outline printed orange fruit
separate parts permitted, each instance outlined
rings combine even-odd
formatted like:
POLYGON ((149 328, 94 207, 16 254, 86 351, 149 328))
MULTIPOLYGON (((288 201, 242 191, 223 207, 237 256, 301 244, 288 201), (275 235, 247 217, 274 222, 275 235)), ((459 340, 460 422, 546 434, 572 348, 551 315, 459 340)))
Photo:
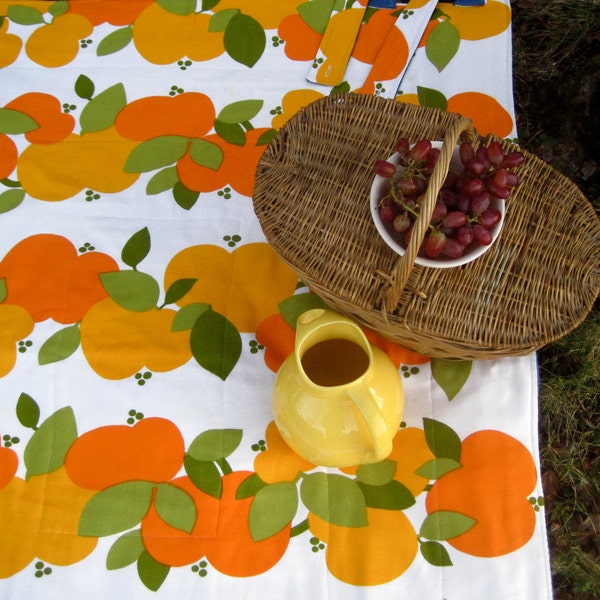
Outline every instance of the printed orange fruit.
POLYGON ((196 521, 192 531, 188 533, 167 524, 160 516, 153 502, 141 525, 141 533, 144 545, 149 554, 158 561, 163 564, 176 567, 190 564, 205 556, 207 550, 216 533, 219 510, 219 500, 199 490, 188 477, 184 476, 170 481, 169 484, 175 486, 188 494, 193 500, 197 511, 196 521))
POLYGON ((189 189, 200 192, 214 191, 228 184, 240 194, 251 197, 253 193, 256 169, 260 158, 267 145, 258 143, 260 137, 270 129, 264 128, 259 128, 246 132, 245 143, 241 146, 227 142, 215 134, 211 134, 202 139, 217 145, 221 149, 223 156, 222 162, 216 170, 196 163, 188 152, 177 162, 177 172, 181 182, 189 189))
POLYGON ((269 244, 260 242, 241 245, 230 252, 218 246, 209 244, 188 247, 174 256, 166 268, 164 284, 166 290, 177 279, 194 278, 198 280, 182 300, 182 304, 201 302, 210 304, 215 311, 227 317, 240 332, 253 332, 264 317, 277 311, 278 303, 293 293, 297 283, 297 276, 276 254, 269 244))
POLYGON ((7 178, 14 170, 17 164, 18 156, 18 150, 13 140, 5 134, 0 134, 0 179, 7 178))
POLYGON ((294 351, 295 339, 295 330, 288 324, 280 313, 276 313, 267 317, 261 321, 256 330, 256 338, 259 343, 263 345, 265 349, 264 358, 265 363, 270 370, 276 373, 289 354, 294 351))
POLYGON ((122 26, 132 24, 141 11, 154 2, 154 0, 139 0, 124 2, 121 0, 102 0, 102 2, 97 2, 75 1, 69 3, 68 14, 78 14, 84 16, 95 26, 104 23, 109 23, 116 26, 122 26))
POLYGON ((278 31, 278 36, 285 41, 284 50, 286 56, 292 60, 304 61, 313 59, 318 50, 322 35, 311 28, 298 13, 294 13, 283 18, 279 24, 278 31))
POLYGON ((366 22, 360 27, 352 53, 352 57, 361 62, 368 64, 373 64, 385 39, 393 27, 396 21, 395 11, 387 9, 378 9, 372 13, 366 22))
POLYGON ((360 527, 346 527, 330 524, 310 512, 308 518, 311 533, 327 544, 326 555, 326 563, 331 574, 341 581, 356 586, 368 586, 379 585, 393 580, 405 572, 415 559, 418 549, 418 542, 416 533, 410 521, 402 511, 367 508, 368 525, 360 527))
POLYGON ((58 98, 50 94, 39 92, 29 92, 18 97, 9 102, 5 107, 26 114, 38 123, 38 128, 24 134, 29 143, 42 144, 48 144, 58 142, 64 139, 73 132, 75 121, 72 115, 63 113, 61 103, 58 98))
POLYGON ((236 499, 236 492, 240 484, 253 473, 245 471, 236 471, 222 477, 222 491, 219 507, 219 514, 216 537, 210 544, 205 556, 212 566, 223 574, 235 577, 247 577, 257 575, 271 569, 281 558, 287 549, 290 538, 290 523, 271 537, 258 541, 253 541, 248 524, 250 507, 254 497, 236 499))
POLYGON ((0 279, 5 279, 7 294, 5 303, 22 306, 36 323, 51 318, 60 323, 74 323, 80 321, 89 308, 107 295, 98 276, 101 273, 118 270, 118 266, 112 257, 99 252, 90 252, 80 255, 69 239, 53 234, 36 234, 17 243, 6 255, 0 263, 0 279))
POLYGON ((501 138, 507 137, 511 134, 514 125, 512 117, 502 105, 494 97, 478 92, 469 91, 460 93, 450 97, 447 104, 447 110, 471 118, 475 128, 479 134, 484 136, 491 133, 501 138))
POLYGON ((17 471, 19 462, 17 454, 10 448, 0 446, 0 490, 8 485, 15 475, 17 471))
POLYGON ((528 498, 536 487, 537 475, 532 455, 526 447, 516 439, 502 432, 493 430, 479 430, 462 440, 461 467, 447 473, 438 479, 427 494, 426 505, 428 513, 439 511, 451 511, 460 513, 476 520, 476 524, 462 535, 449 539, 448 543, 458 550, 474 556, 491 557, 504 555, 523 546, 532 537, 536 524, 536 514, 528 498))
POLYGON ((170 135, 197 138, 204 136, 213 126, 215 115, 214 105, 209 97, 199 92, 185 92, 174 97, 164 96, 149 96, 132 101, 120 111, 115 121, 115 126, 120 135, 128 139, 142 141, 157 137, 170 135))
POLYGON ((77 485, 86 489, 99 490, 124 482, 138 480, 158 482, 169 482, 178 472, 182 465, 185 448, 183 438, 178 428, 168 419, 156 417, 147 417, 132 426, 122 425, 107 425, 88 431, 77 438, 68 451, 65 460, 65 468, 70 479, 77 485))

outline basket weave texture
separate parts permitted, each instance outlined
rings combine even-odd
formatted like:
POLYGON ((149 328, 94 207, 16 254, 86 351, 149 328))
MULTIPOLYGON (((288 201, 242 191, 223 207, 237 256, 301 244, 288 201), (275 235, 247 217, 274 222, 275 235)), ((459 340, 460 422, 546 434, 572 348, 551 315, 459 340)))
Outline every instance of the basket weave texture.
POLYGON ((408 251, 402 258, 392 251, 378 234, 370 214, 369 199, 374 161, 394 153, 397 139, 403 136, 414 142, 422 138, 444 140, 436 190, 433 173, 426 203, 431 207, 448 167, 449 157, 458 140, 471 139, 476 145, 489 143, 494 137, 481 138, 461 116, 432 108, 415 106, 374 96, 351 94, 329 96, 313 103, 294 115, 267 147, 257 168, 253 206, 268 242, 299 277, 331 307, 400 344, 431 357, 468 360, 525 355, 570 332, 585 318, 600 292, 600 221, 592 206, 571 181, 533 155, 506 141, 500 140, 505 151, 520 150, 526 158, 518 170, 520 182, 506 202, 506 218, 499 237, 483 256, 462 267, 441 269, 414 265, 415 252, 408 251))

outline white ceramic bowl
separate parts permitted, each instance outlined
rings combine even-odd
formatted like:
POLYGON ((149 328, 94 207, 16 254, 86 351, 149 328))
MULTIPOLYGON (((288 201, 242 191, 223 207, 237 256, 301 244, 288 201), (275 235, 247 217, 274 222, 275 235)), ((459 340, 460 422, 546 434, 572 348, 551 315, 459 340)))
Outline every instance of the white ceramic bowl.
MULTIPOLYGON (((432 258, 417 256, 415 263, 422 266, 441 268, 457 267, 469 263, 482 255, 493 245, 501 230, 505 216, 505 203, 503 199, 493 198, 489 207, 497 209, 501 212, 501 219, 491 231, 492 235, 492 243, 484 247, 473 243, 465 249, 464 254, 458 258, 450 258, 442 255, 432 258)), ((373 221, 379 233, 390 248, 400 255, 404 255, 405 249, 399 241, 399 236, 388 223, 383 222, 379 216, 378 205, 381 199, 389 189, 389 179, 376 175, 373 181, 370 194, 370 205, 373 221)), ((462 171, 462 165, 460 161, 458 146, 453 153, 450 165, 450 170, 462 171)), ((398 166, 401 156, 397 153, 386 159, 398 166)), ((432 140, 432 146, 438 148, 442 147, 442 142, 432 140)))

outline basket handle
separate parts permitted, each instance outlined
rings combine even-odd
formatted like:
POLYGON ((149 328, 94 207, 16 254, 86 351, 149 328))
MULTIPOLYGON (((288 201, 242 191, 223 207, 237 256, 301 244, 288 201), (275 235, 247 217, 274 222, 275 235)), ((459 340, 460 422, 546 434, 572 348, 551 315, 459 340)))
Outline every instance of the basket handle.
POLYGON ((432 172, 421 206, 420 213, 414 223, 409 243, 404 254, 398 258, 393 267, 390 279, 390 286, 384 296, 383 308, 387 312, 392 312, 398 304, 402 293, 407 283, 420 247, 423 241, 433 214, 438 195, 447 175, 454 150, 462 133, 470 132, 473 141, 476 137, 471 119, 460 116, 448 129, 444 137, 439 157, 432 172))

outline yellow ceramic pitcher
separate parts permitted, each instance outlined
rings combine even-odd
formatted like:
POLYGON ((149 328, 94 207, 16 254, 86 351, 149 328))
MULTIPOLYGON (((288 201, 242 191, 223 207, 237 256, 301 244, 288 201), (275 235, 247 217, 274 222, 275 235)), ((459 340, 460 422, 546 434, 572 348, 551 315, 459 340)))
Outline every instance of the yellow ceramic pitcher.
POLYGON ((386 458, 392 450, 392 440, 399 427, 404 407, 404 397, 401 379, 395 366, 384 352, 370 344, 361 328, 351 320, 330 310, 313 309, 301 314, 297 321, 295 350, 283 363, 277 375, 273 392, 274 420, 282 436, 293 450, 314 464, 339 467, 377 462, 386 458))

